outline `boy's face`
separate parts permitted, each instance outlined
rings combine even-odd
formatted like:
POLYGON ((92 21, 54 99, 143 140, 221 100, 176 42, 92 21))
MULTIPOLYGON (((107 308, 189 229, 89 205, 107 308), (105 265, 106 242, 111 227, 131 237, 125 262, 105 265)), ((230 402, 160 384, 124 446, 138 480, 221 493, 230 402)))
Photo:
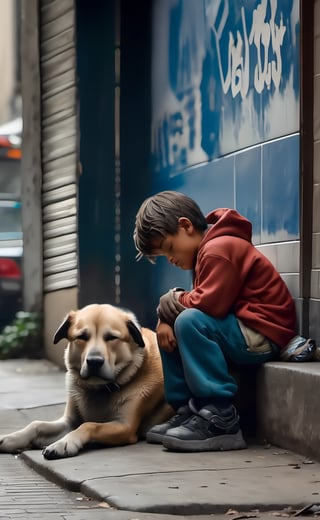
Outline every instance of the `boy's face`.
POLYGON ((177 233, 173 235, 167 235, 154 240, 153 246, 152 255, 157 256, 165 256, 170 263, 184 270, 192 270, 194 267, 198 250, 203 237, 203 232, 196 230, 190 220, 185 217, 181 217, 179 220, 179 224, 177 233))

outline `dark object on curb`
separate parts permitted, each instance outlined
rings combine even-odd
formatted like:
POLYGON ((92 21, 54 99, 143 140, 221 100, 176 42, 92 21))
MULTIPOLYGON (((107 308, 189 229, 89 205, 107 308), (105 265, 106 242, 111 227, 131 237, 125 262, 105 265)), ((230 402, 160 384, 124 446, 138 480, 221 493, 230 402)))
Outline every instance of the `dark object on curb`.
POLYGON ((285 349, 281 353, 281 360, 283 361, 298 362, 302 362, 313 361, 317 359, 317 349, 315 341, 312 339, 303 339, 298 345, 290 346, 290 345, 285 349))

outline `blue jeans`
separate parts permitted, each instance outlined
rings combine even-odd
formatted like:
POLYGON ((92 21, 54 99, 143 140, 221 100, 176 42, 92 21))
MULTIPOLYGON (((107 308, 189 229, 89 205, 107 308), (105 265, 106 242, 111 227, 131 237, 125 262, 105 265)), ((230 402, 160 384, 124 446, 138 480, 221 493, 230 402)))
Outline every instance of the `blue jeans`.
POLYGON ((260 364, 276 358, 278 353, 277 347, 272 348, 272 352, 260 353, 249 351, 244 338, 234 314, 228 314, 224 319, 217 319, 210 316, 197 309, 187 309, 180 313, 175 322, 174 330, 178 346, 171 354, 160 349, 164 375, 166 400, 176 409, 187 403, 192 396, 202 401, 215 402, 220 400, 233 400, 238 388, 235 379, 230 375, 226 358, 237 364, 260 364))

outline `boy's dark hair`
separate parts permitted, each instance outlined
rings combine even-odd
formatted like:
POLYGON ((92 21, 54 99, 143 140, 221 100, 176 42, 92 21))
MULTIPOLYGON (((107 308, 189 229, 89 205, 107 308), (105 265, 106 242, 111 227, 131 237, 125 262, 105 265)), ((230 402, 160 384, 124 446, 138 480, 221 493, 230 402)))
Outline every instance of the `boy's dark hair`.
POLYGON ((197 203, 189 197, 179 192, 173 191, 162 191, 146 199, 140 207, 136 216, 135 227, 133 237, 136 248, 138 252, 136 257, 138 261, 145 255, 153 264, 156 260, 152 254, 153 241, 158 238, 176 234, 178 230, 178 222, 180 217, 187 217, 198 231, 203 231, 207 229, 207 222, 197 203))

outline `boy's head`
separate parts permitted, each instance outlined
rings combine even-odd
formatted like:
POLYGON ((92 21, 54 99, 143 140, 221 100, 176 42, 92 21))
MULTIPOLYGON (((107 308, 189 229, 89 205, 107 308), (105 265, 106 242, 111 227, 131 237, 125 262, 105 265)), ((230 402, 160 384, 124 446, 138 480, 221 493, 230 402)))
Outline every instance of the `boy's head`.
POLYGON ((196 202, 187 196, 181 193, 173 191, 163 191, 145 200, 140 207, 136 216, 135 228, 133 236, 135 245, 138 252, 137 259, 146 256, 151 262, 155 263, 155 257, 159 254, 164 254, 171 261, 168 254, 161 251, 162 245, 167 237, 177 237, 181 230, 184 230, 186 237, 201 236, 207 228, 207 222, 204 216, 196 202))

